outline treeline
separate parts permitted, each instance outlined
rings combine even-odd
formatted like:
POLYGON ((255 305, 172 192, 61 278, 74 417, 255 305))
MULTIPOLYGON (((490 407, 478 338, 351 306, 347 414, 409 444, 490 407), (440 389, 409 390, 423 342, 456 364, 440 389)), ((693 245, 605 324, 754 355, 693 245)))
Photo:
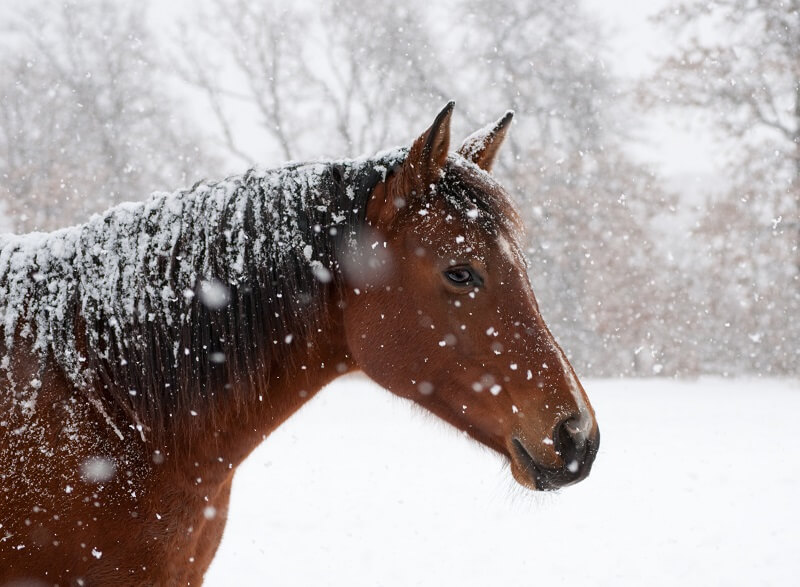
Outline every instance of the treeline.
POLYGON ((800 350, 800 255, 798 251, 800 183, 800 42, 799 0, 781 3, 735 0, 669 7, 659 22, 674 34, 674 52, 651 78, 633 87, 617 79, 602 58, 607 41, 580 3, 533 0, 454 0, 435 6, 415 0, 400 4, 347 0, 300 8, 281 1, 209 0, 192 4, 192 14, 175 23, 163 23, 153 9, 105 0, 41 1, 22 9, 6 8, 0 82, 0 205, 16 231, 47 230, 78 222, 118 201, 144 198, 151 190, 175 188, 258 164, 272 167, 290 159, 351 156, 410 141, 448 98, 460 102, 454 128, 464 136, 512 108, 518 115, 496 173, 517 199, 529 227, 530 272, 544 315, 581 374, 597 375, 796 374, 800 350), (707 112, 725 143, 737 145, 726 156, 730 171, 707 193, 670 192, 659 177, 630 158, 631 116, 667 108, 707 112), (692 33, 722 26, 727 33, 712 36, 692 33))

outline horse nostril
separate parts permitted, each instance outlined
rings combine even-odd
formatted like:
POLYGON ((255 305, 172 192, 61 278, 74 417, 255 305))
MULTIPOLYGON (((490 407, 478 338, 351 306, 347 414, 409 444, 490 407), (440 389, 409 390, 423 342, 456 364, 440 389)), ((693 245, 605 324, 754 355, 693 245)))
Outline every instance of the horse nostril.
POLYGON ((567 469, 571 473, 577 473, 584 463, 587 450, 586 436, 584 431, 579 427, 579 419, 575 417, 571 417, 562 421, 556 428, 554 432, 554 447, 556 451, 561 457, 567 469))
POLYGON ((552 433, 553 446, 562 463, 551 465, 545 465, 536 461, 520 437, 512 437, 510 454, 512 462, 516 462, 519 470, 541 490, 552 490, 579 482, 588 476, 599 447, 599 432, 595 423, 576 416, 569 416, 556 425, 552 433))

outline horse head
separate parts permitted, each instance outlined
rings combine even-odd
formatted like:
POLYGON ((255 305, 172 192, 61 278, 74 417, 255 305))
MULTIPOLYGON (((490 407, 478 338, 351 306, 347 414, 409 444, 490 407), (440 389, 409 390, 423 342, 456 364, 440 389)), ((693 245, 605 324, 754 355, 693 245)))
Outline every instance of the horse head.
POLYGON ((512 112, 468 138, 455 154, 449 154, 449 126, 454 103, 449 103, 411 147, 404 161, 388 172, 385 179, 375 186, 367 203, 365 225, 358 238, 357 252, 346 267, 345 324, 349 349, 358 368, 395 394, 408 398, 510 459, 513 475, 520 484, 535 489, 555 489, 587 477, 598 448, 599 434, 594 412, 573 369, 542 318, 529 279, 522 245, 523 224, 512 200, 489 172, 510 123, 512 112))

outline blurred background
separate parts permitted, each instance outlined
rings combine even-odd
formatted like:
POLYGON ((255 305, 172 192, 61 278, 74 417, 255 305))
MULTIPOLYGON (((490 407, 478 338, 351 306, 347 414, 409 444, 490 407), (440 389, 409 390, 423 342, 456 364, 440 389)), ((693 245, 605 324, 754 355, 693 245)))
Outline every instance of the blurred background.
POLYGON ((604 441, 590 479, 555 495, 530 494, 515 486, 505 461, 364 379, 343 377, 310 402, 257 449, 236 474, 226 535, 206 580, 209 585, 495 585, 789 585, 800 573, 799 462, 795 451, 800 347, 800 0, 648 0, 458 0, 424 1, 138 0, 0 0, 0 231, 46 231, 78 223, 114 204, 242 172, 254 165, 274 168, 289 160, 353 157, 412 142, 449 99, 456 99, 453 144, 514 108, 517 116, 494 173, 516 200, 527 224, 529 271, 544 317, 572 361, 597 412, 604 441))
POLYGON ((81 222, 112 204, 243 171, 250 166, 277 166, 288 160, 350 157, 413 141, 448 99, 455 99, 454 142, 514 108, 514 125, 495 173, 518 203, 527 222, 530 274, 545 318, 582 376, 797 375, 800 356, 800 97, 800 0, 651 1, 447 0, 441 2, 348 0, 327 3, 227 0, 156 2, 0 0, 0 230, 17 232, 46 231, 81 222))

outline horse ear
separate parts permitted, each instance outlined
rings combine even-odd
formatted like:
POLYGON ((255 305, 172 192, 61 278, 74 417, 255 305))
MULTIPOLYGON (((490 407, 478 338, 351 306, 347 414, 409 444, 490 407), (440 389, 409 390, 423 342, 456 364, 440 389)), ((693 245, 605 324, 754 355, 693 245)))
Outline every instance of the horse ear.
POLYGON ((465 139, 458 151, 460 155, 476 164, 485 171, 490 172, 500 146, 503 142, 515 112, 508 110, 503 117, 496 122, 477 131, 465 139))
POLYGON ((408 173, 408 177, 423 186, 436 182, 446 161, 450 140, 450 121, 455 102, 451 100, 437 116, 431 126, 413 143, 403 167, 404 174, 408 173))
POLYGON ((446 161, 450 142, 450 121, 455 102, 451 100, 437 116, 431 126, 419 137, 413 143, 406 158, 392 182, 380 182, 367 205, 367 217, 373 219, 380 224, 387 225, 391 224, 398 210, 407 204, 407 198, 414 194, 421 196, 428 193, 428 186, 437 182, 446 161))

